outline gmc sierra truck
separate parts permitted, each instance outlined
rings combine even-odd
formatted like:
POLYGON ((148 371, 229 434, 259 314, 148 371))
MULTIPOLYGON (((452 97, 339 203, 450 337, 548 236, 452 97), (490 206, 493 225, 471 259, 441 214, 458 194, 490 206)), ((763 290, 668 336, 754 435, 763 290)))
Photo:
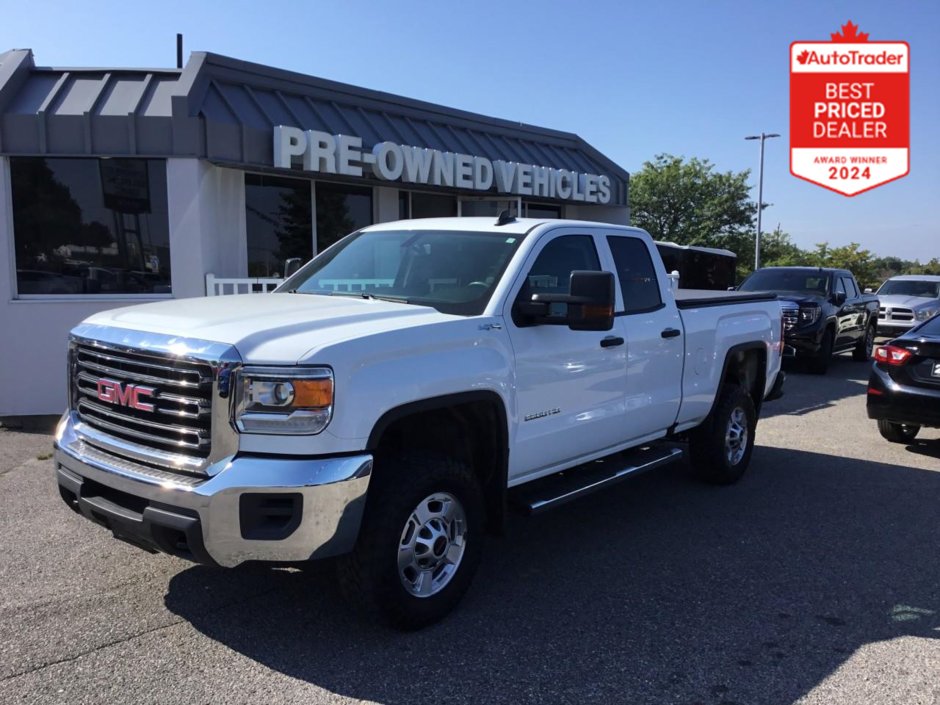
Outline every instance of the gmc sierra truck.
POLYGON ((784 303, 785 355, 807 362, 810 372, 825 375, 834 354, 851 352, 856 361, 865 361, 871 358, 878 319, 879 305, 877 296, 861 292, 852 273, 847 270, 813 267, 766 267, 753 273, 737 288, 742 291, 773 291, 784 303))
POLYGON ((72 330, 69 352, 70 405, 56 432, 55 473, 62 498, 69 507, 137 546, 227 568, 249 561, 287 564, 338 556, 339 579, 351 599, 397 628, 419 628, 444 616, 467 590, 480 559, 483 532, 500 532, 510 504, 539 512, 687 455, 694 473, 709 483, 734 483, 749 466, 761 404, 781 393, 782 320, 780 303, 768 293, 673 291, 650 235, 638 229, 589 222, 524 220, 503 216, 404 221, 373 226, 354 232, 313 259, 272 293, 149 303, 94 315, 72 330))

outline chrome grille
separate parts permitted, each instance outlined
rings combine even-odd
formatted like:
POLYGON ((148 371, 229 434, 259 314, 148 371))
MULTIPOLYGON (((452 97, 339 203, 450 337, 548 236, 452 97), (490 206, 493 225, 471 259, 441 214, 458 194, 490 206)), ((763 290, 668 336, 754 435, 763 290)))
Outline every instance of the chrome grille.
POLYGON ((172 453, 199 458, 208 458, 212 450, 212 406, 213 372, 210 364, 155 354, 78 344, 72 350, 73 409, 87 425, 111 436, 140 445, 172 453), (129 385, 141 385, 154 390, 146 401, 154 406, 152 411, 101 399, 98 388, 102 380, 116 382, 120 390, 127 390, 129 385))
POLYGON ((797 326, 799 317, 799 308, 782 307, 782 316, 784 331, 789 331, 797 326))
POLYGON ((879 309, 879 320, 912 321, 914 320, 914 313, 912 309, 904 308, 897 308, 882 306, 879 309))

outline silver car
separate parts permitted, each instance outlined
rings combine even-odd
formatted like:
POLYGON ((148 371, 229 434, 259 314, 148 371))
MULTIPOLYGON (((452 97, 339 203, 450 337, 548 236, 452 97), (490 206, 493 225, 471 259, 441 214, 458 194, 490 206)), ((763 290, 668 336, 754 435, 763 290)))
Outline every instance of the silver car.
POLYGON ((879 301, 878 330, 879 335, 896 336, 902 334, 917 324, 940 313, 940 275, 902 275, 890 278, 876 291, 879 301))

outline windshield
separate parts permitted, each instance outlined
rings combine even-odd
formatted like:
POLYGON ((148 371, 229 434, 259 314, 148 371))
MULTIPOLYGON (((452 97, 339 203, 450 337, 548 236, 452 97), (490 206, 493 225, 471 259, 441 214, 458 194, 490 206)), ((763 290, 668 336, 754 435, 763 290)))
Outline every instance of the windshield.
POLYGON ((935 282, 927 280, 889 280, 884 283, 877 293, 880 295, 893 295, 932 298, 940 298, 940 282, 935 282))
POLYGON ((496 284, 522 239, 523 235, 462 231, 403 230, 354 233, 314 259, 279 287, 278 291, 338 296, 358 296, 432 307, 442 312, 468 316, 482 314, 496 284))
POLYGON ((764 269, 754 273, 740 285, 739 289, 743 291, 760 291, 793 292, 810 295, 825 296, 829 293, 829 275, 816 269, 799 270, 781 269, 764 269))

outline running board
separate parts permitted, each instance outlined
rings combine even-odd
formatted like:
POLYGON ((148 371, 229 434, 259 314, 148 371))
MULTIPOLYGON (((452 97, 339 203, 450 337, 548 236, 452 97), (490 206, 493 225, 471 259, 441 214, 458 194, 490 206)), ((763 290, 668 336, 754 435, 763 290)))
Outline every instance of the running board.
POLYGON ((510 491, 511 501, 531 514, 537 514, 615 484, 631 476, 680 460, 684 451, 675 447, 652 446, 613 455, 582 465, 518 486, 510 491))

